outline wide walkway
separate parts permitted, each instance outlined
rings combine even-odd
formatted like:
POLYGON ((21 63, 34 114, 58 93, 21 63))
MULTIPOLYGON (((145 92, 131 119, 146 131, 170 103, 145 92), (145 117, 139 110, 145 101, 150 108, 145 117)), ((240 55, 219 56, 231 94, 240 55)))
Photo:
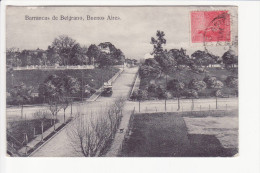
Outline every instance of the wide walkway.
MULTIPOLYGON (((114 99, 121 96, 126 97, 131 89, 132 84, 136 73, 137 73, 138 68, 125 68, 125 70, 116 80, 113 85, 113 95, 110 97, 100 97, 94 102, 85 103, 76 105, 74 106, 74 110, 77 111, 77 110, 84 114, 89 115, 92 113, 96 112, 112 103, 114 99)), ((82 156, 81 154, 76 152, 70 143, 70 141, 67 135, 67 128, 71 128, 68 126, 51 140, 31 156, 38 157, 73 157, 82 156)))

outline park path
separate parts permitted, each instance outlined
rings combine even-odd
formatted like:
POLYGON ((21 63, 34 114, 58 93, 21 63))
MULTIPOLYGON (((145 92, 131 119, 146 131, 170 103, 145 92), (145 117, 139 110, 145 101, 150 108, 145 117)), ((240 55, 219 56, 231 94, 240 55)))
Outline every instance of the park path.
MULTIPOLYGON (((38 136, 27 144, 27 147, 25 146, 18 150, 20 151, 17 152, 24 154, 26 154, 26 150, 28 151, 29 149, 34 147, 40 142, 41 142, 42 137, 40 133, 39 135, 36 135, 38 136)), ((54 129, 55 128, 51 127, 50 128, 45 131, 44 130, 43 137, 44 138, 46 137, 54 131, 54 129)), ((62 123, 59 123, 59 122, 55 124, 56 128, 62 125, 62 123)))
MULTIPOLYGON (((125 68, 124 72, 119 76, 113 84, 113 93, 111 97, 100 97, 95 101, 82 104, 78 104, 74 109, 79 110, 83 113, 90 116, 90 112, 92 112, 99 111, 101 107, 105 108, 108 105, 112 103, 117 98, 121 96, 126 97, 127 97, 131 89, 132 84, 138 69, 139 68, 125 68)), ((67 135, 67 128, 69 128, 72 126, 68 126, 65 128, 58 134, 52 139, 49 141, 42 147, 36 152, 31 155, 33 157, 78 157, 82 156, 81 154, 76 152, 73 148, 70 143, 69 137, 67 135)))
POLYGON ((119 129, 123 129, 123 131, 122 132, 118 131, 116 134, 110 149, 109 150, 106 154, 105 156, 108 157, 114 157, 118 156, 119 151, 120 152, 123 141, 128 127, 130 117, 133 112, 135 106, 131 103, 133 102, 127 102, 125 106, 125 108, 123 112, 123 116, 120 124, 119 129))

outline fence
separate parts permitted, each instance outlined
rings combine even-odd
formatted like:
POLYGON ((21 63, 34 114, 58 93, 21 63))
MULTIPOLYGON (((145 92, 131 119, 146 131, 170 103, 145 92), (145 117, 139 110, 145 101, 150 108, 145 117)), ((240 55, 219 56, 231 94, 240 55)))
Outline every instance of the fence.
POLYGON ((77 65, 79 66, 33 66, 19 67, 15 67, 12 69, 17 71, 20 70, 38 70, 36 69, 40 70, 38 69, 43 70, 58 70, 73 69, 92 69, 96 68, 92 65, 81 65, 83 66, 77 65))
POLYGON ((133 85, 132 83, 132 88, 129 93, 128 98, 131 99, 131 97, 134 91, 138 90, 139 88, 140 83, 139 72, 137 72, 135 77, 134 80, 133 85))
POLYGON ((194 111, 198 111, 219 110, 225 110, 238 109, 238 99, 236 98, 220 98, 216 99, 194 99, 193 101, 190 99, 186 99, 180 100, 180 104, 179 105, 177 100, 166 100, 145 101, 143 102, 134 102, 136 109, 138 113, 144 113, 165 112, 177 112, 194 111))

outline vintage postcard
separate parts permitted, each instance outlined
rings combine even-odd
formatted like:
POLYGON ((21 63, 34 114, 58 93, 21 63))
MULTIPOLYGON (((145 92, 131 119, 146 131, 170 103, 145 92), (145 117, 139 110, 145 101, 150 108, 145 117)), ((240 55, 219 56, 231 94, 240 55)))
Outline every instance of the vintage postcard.
POLYGON ((6 6, 6 131, 7 155, 11 157, 233 157, 239 155, 238 99, 239 95, 238 78, 238 8, 234 6, 6 6))

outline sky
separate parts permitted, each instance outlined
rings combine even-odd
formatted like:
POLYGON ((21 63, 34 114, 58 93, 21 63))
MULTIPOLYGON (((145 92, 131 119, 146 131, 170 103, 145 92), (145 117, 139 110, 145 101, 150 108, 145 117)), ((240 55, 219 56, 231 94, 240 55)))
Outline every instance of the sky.
MULTIPOLYGON (((191 43, 190 24, 190 12, 204 10, 228 10, 231 15, 232 25, 231 40, 237 36, 237 7, 191 7, 185 6, 173 7, 175 6, 167 7, 20 7, 8 6, 6 12, 6 48, 15 47, 21 49, 46 49, 58 35, 67 35, 74 39, 82 45, 98 44, 102 42, 110 42, 123 51, 126 57, 139 59, 144 57, 148 53, 152 52, 153 46, 150 44, 151 38, 155 36, 157 30, 164 31, 167 42, 165 49, 171 49, 184 47, 189 55, 195 51, 204 49, 202 45, 191 43), (61 15, 65 16, 82 17, 85 19, 72 21, 64 20, 51 20, 55 14, 60 19, 61 15), (25 20, 25 16, 34 17, 49 17, 50 20, 25 20), (87 15, 94 17, 104 17, 104 20, 86 20, 87 15), (108 16, 117 16, 121 20, 106 20, 108 16)), ((225 51, 227 51, 227 46, 213 46, 207 46, 208 50, 217 55, 222 56, 225 51)))

